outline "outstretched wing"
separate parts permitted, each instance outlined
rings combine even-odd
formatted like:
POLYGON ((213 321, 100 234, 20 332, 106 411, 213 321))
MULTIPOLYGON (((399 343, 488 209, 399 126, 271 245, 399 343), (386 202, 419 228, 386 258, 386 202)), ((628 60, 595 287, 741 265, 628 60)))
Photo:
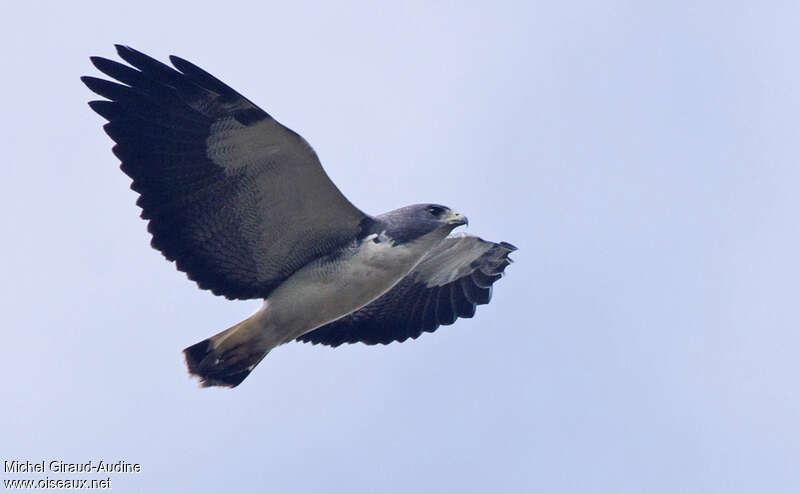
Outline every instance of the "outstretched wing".
POLYGON ((495 243, 486 241, 471 235, 459 234, 447 237, 436 250, 430 253, 402 280, 386 293, 368 305, 350 314, 301 336, 297 340, 336 347, 344 343, 388 344, 394 341, 402 342, 409 338, 417 338, 423 331, 433 332, 441 325, 452 325, 458 317, 473 318, 477 305, 488 304, 491 298, 492 284, 500 278, 506 266, 513 261, 507 256, 517 248, 507 242, 495 243))
POLYGON ((131 66, 95 56, 90 60, 102 72, 123 84, 88 76, 81 79, 91 90, 108 100, 89 102, 92 109, 109 121, 103 129, 116 143, 112 151, 122 161, 121 168, 133 181, 131 188, 141 195, 137 202, 152 234, 152 245, 201 287, 233 299, 266 298, 277 285, 306 263, 352 241, 372 219, 353 206, 328 178, 310 144, 228 86, 188 61, 170 56, 174 69, 130 48, 117 45, 117 54, 131 66))

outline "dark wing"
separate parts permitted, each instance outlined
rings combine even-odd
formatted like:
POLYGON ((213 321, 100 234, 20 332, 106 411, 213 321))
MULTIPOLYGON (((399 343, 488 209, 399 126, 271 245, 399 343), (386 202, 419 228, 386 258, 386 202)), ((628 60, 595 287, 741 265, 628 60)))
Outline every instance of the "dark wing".
POLYGON ((353 206, 328 178, 311 146, 299 136, 222 82, 196 66, 178 57, 169 57, 175 69, 130 48, 117 45, 117 52, 130 66, 99 57, 91 57, 94 66, 122 84, 87 76, 81 80, 93 91, 111 101, 90 101, 91 108, 109 121, 103 128, 116 143, 112 151, 122 161, 121 168, 133 181, 131 188, 141 195, 137 202, 152 234, 152 245, 203 288, 232 299, 265 298, 281 282, 308 262, 352 241, 372 219, 353 206))
POLYGON ((488 304, 491 298, 493 283, 500 279, 504 270, 512 261, 507 255, 517 248, 507 242, 495 243, 485 241, 475 236, 460 234, 447 237, 436 250, 427 255, 407 276, 385 294, 366 306, 348 315, 301 336, 296 340, 327 345, 335 347, 345 343, 385 344, 417 337, 424 331, 433 332, 441 325, 452 325, 458 317, 473 318, 477 305, 488 304))

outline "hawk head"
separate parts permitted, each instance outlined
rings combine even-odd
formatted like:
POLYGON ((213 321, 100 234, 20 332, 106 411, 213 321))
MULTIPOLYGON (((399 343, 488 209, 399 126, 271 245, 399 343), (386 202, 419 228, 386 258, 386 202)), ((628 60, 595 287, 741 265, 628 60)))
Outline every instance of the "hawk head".
POLYGON ((383 232, 397 245, 408 243, 433 232, 437 232, 443 238, 449 234, 456 227, 468 224, 467 217, 443 205, 427 203, 425 204, 416 204, 400 208, 383 214, 376 217, 377 223, 375 227, 376 233, 383 232))

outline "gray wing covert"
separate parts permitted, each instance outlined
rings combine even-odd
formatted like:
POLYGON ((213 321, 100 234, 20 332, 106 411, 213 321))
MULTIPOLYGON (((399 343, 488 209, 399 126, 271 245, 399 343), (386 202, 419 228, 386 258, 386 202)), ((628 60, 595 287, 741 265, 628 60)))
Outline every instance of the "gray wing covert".
POLYGON ((266 298, 273 289, 301 266, 353 240, 370 219, 343 196, 325 173, 314 151, 302 137, 285 127, 227 85, 196 66, 180 58, 170 57, 173 68, 130 48, 117 45, 118 55, 131 66, 103 58, 91 57, 94 66, 120 83, 85 76, 81 80, 93 91, 108 100, 90 102, 90 107, 108 121, 104 129, 116 143, 112 151, 121 161, 121 169, 133 180, 131 188, 141 195, 137 202, 152 234, 152 245, 201 287, 232 299, 266 298))
POLYGON ((477 305, 488 304, 491 298, 493 283, 502 277, 504 270, 513 261, 507 256, 517 248, 506 242, 497 243, 485 241, 472 235, 456 234, 447 237, 436 250, 430 253, 402 280, 386 293, 368 305, 346 316, 298 337, 298 341, 317 343, 335 347, 345 343, 387 344, 396 341, 402 342, 409 338, 415 339, 423 332, 433 332, 441 325, 451 325, 459 318, 470 318, 474 316, 477 305))

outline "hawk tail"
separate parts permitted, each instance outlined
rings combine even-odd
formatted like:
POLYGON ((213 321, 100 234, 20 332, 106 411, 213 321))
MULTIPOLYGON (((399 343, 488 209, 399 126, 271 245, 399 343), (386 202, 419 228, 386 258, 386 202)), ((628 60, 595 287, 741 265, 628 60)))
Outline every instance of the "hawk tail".
POLYGON ((266 355, 271 350, 272 346, 265 346, 262 342, 258 313, 249 318, 213 336, 188 347, 183 350, 189 373, 199 379, 202 387, 219 386, 233 388, 240 384, 266 355))

